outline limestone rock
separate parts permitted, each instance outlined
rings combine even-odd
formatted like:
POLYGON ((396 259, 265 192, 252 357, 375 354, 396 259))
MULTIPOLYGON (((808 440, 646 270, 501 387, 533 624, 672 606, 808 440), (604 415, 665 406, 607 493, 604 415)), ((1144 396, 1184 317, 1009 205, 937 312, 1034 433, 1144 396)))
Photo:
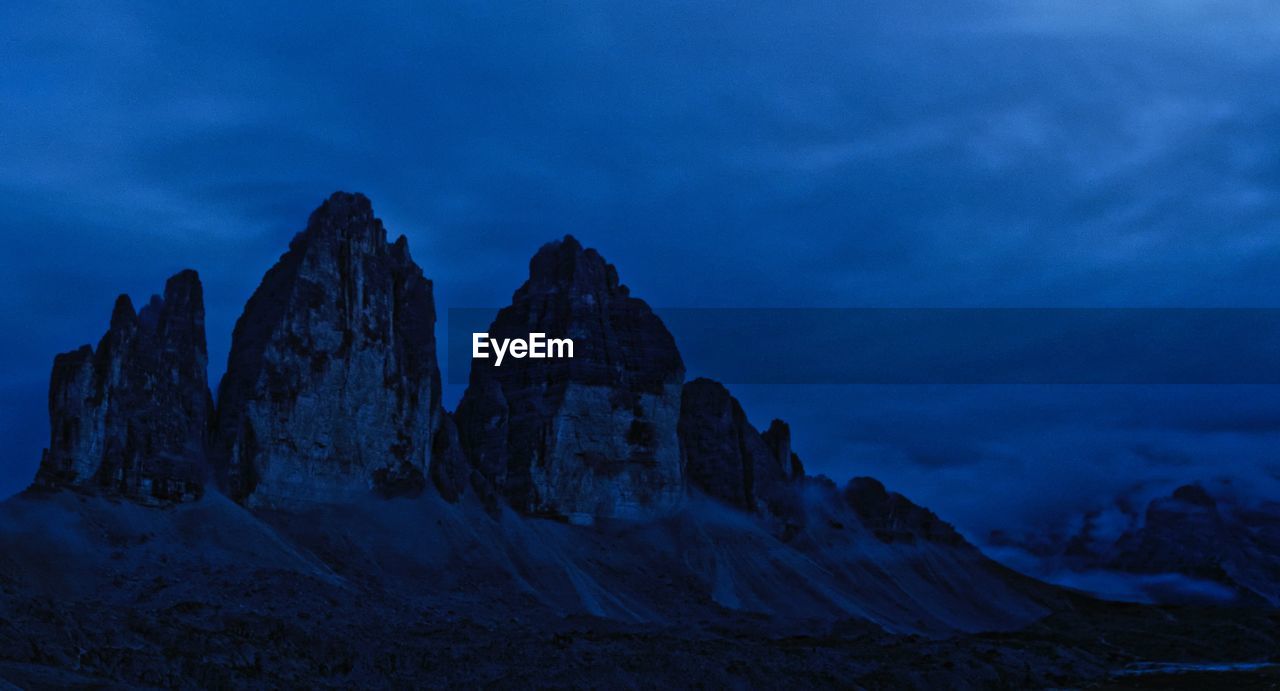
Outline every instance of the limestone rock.
POLYGON ((531 332, 574 341, 572 359, 505 359, 500 367, 494 359, 473 361, 470 383, 456 415, 462 442, 472 465, 519 511, 587 520, 600 516, 640 517, 671 507, 684 495, 677 430, 684 366, 670 333, 644 302, 631 296, 614 269, 594 249, 584 249, 576 239, 570 236, 544 246, 531 261, 529 279, 515 292, 511 305, 501 310, 489 330, 492 339, 527 338, 531 332))
POLYGON ((789 427, 776 419, 764 436, 751 425, 738 401, 720 383, 701 377, 686 384, 683 389, 679 430, 688 483, 710 496, 748 511, 758 511, 761 503, 777 499, 780 489, 792 476, 792 458, 789 427))
POLYGON ((456 502, 465 491, 471 481, 471 470, 461 446, 456 425, 452 416, 446 412, 441 414, 441 422, 433 441, 432 458, 430 469, 430 478, 439 495, 450 502, 456 502))
POLYGON ((440 382, 434 332, 435 318, 432 285, 410 256, 405 237, 388 244, 384 227, 365 196, 338 192, 320 206, 252 296, 235 327, 226 375, 220 384, 216 458, 223 481, 232 497, 255 507, 344 500, 371 490, 386 495, 414 494, 425 487, 432 457, 433 439, 441 423, 440 382))
POLYGON ((761 436, 771 451, 776 463, 783 468, 785 473, 793 480, 805 478, 805 471, 801 460, 798 455, 791 450, 791 434, 789 425, 782 420, 774 419, 766 431, 761 436))
POLYGON ((845 501, 854 509, 862 523, 882 541, 888 543, 925 541, 957 546, 966 545, 967 541, 950 525, 926 508, 917 505, 897 492, 889 493, 882 483, 870 477, 857 477, 850 481, 844 492, 845 501))
POLYGON ((47 487, 78 487, 151 504, 189 500, 200 497, 207 474, 206 443, 213 406, 207 382, 207 356, 202 288, 197 273, 188 269, 167 280, 163 297, 155 296, 136 314, 129 298, 122 294, 116 301, 109 329, 95 350, 89 346, 56 356, 50 383, 49 402, 51 437, 37 474, 36 485, 47 487))
POLYGON ((1266 583, 1270 579, 1273 591, 1276 578, 1253 578, 1246 567, 1265 562, 1256 558, 1243 558, 1242 554, 1256 550, 1254 537, 1248 529, 1242 530, 1225 516, 1215 501, 1202 486, 1193 484, 1179 487, 1170 496, 1156 498, 1148 505, 1142 525, 1122 535, 1111 549, 1107 567, 1120 571, 1155 574, 1175 573, 1234 586, 1238 585, 1234 577, 1251 585, 1257 580, 1262 587, 1257 590, 1267 592, 1266 583))

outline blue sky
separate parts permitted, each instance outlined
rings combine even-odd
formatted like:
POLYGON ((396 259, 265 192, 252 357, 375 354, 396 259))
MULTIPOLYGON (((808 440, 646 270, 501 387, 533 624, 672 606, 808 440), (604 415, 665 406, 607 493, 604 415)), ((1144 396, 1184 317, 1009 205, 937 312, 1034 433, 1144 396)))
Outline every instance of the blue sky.
MULTIPOLYGON (((637 294, 657 306, 1199 306, 1280 306, 1280 89, 1280 11, 1268 2, 1153 1, 1094 4, 1012 0, 981 2, 335 3, 179 5, 174 3, 9 3, 0 9, 0 328, 0 496, 27 484, 46 439, 45 388, 53 354, 99 339, 116 293, 148 296, 179 268, 196 267, 206 284, 212 377, 221 376, 234 320, 245 300, 314 206, 336 188, 365 192, 392 232, 408 234, 414 255, 436 283, 439 307, 504 305, 538 245, 569 232, 602 251, 637 294)), ((1236 476, 1259 488, 1275 483, 1280 397, 1269 389, 1035 389, 751 386, 736 390, 756 424, 787 417, 810 468, 839 478, 874 473, 978 534, 998 515, 1045 521, 1129 488, 1211 476, 1236 476)))

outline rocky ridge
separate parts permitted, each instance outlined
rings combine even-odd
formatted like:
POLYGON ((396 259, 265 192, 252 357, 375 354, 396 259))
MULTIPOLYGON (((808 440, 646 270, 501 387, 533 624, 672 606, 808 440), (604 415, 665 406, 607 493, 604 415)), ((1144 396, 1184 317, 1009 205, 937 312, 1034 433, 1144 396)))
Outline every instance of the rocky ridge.
MULTIPOLYGON (((522 513, 588 523, 598 518, 660 517, 680 508, 692 491, 751 514, 770 517, 783 534, 794 534, 806 520, 803 496, 813 484, 806 479, 787 424, 777 419, 761 434, 725 386, 705 378, 684 383, 684 367, 674 340, 656 314, 621 283, 616 268, 570 235, 542 247, 530 261, 528 278, 490 326, 491 338, 522 338, 533 332, 575 340, 573 358, 474 361, 470 383, 455 414, 441 406, 432 285, 412 258, 403 235, 393 242, 365 196, 338 192, 321 204, 253 294, 236 324, 216 412, 205 380, 207 363, 200 284, 193 271, 180 274, 137 315, 124 295, 96 352, 88 346, 56 358, 50 396, 53 435, 36 484, 94 489, 152 503, 196 498, 212 474, 226 495, 249 507, 286 508, 353 500, 372 493, 383 497, 414 496, 428 488, 450 503, 472 492, 493 512, 504 504, 522 513)), ((824 502, 851 505, 880 536, 956 542, 960 538, 934 515, 859 480, 840 494, 823 489, 824 502)))
POLYGON ((1148 505, 1142 525, 1124 533, 1101 557, 1106 568, 1138 574, 1160 574, 1173 573, 1222 585, 1234 592, 1237 602, 1280 606, 1280 511, 1276 505, 1249 508, 1218 502, 1201 484, 1179 486, 1170 496, 1153 499, 1148 505))
POLYGON ((917 539, 955 546, 965 545, 966 541, 954 528, 931 511, 914 503, 899 493, 887 491, 882 483, 870 477, 856 477, 849 482, 843 493, 845 501, 856 512, 863 524, 883 542, 913 542, 917 539))
MULTIPOLYGON (((364 196, 337 193, 319 207, 254 294, 237 324, 216 413, 207 387, 202 297, 194 272, 179 273, 140 313, 122 296, 100 345, 57 356, 50 388, 51 441, 32 491, 0 503, 0 675, 33 686, 120 683, 151 686, 367 686, 558 681, 732 685, 802 678, 812 685, 919 687, 1063 685, 1133 660, 1203 656, 1202 640, 1228 639, 1232 654, 1254 660, 1274 649, 1274 620, 1254 614, 1246 636, 1234 618, 1223 637, 1203 634, 1206 619, 1145 610, 1088 612, 1098 604, 1033 581, 990 561, 937 516, 869 478, 856 478, 842 490, 825 477, 807 477, 781 420, 759 433, 725 386, 705 379, 685 383, 681 357, 661 320, 619 281, 615 268, 571 237, 544 246, 530 263, 530 276, 489 330, 494 337, 569 336, 579 343, 574 359, 478 363, 456 415, 442 409, 431 288, 402 237, 392 244, 364 196), (1135 630, 1161 645, 1126 649, 1135 630), (590 530, 520 514, 597 523, 590 530), (674 651, 690 650, 682 665, 662 665, 674 651), (223 492, 204 492, 211 466, 223 492), (932 637, 962 636, 954 649, 932 637)), ((1207 493, 1183 489, 1148 513, 1148 528, 1191 526, 1205 546, 1233 534, 1241 513, 1226 518, 1207 493)), ((1135 555, 1175 533, 1131 537, 1135 555)), ((1249 534, 1277 535, 1274 522, 1249 534)))
POLYGON ((1216 496, 1202 484, 1187 484, 1144 502, 1120 496, 1105 513, 1097 508, 1080 517, 1079 528, 1063 533, 993 534, 987 541, 999 549, 1016 550, 1033 558, 1027 571, 1051 580, 1068 582, 1087 574, 1105 574, 1111 591, 1095 591, 1115 597, 1165 603, 1280 605, 1280 504, 1269 502, 1241 504, 1227 493, 1216 496), (1132 582, 1118 589, 1112 581, 1132 582))
POLYGON ((721 383, 700 377, 684 385, 682 393, 679 433, 689 484, 710 496, 749 512, 765 511, 772 502, 775 508, 785 493, 785 485, 794 477, 804 475, 798 457, 791 452, 789 426, 776 419, 763 436, 749 422, 740 404, 721 383))

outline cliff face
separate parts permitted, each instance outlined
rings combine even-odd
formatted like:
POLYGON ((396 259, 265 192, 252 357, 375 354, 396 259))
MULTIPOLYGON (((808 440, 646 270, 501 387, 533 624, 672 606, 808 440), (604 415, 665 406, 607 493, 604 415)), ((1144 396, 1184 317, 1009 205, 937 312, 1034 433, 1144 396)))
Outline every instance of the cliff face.
POLYGON ((688 482, 708 495, 742 509, 755 512, 764 503, 777 500, 780 490, 793 475, 793 466, 803 475, 798 458, 791 452, 789 427, 777 419, 763 436, 750 424, 741 406, 723 385, 709 379, 699 378, 683 386, 679 431, 688 482))
POLYGON ((405 237, 389 245, 384 227, 363 195, 335 193, 312 214, 306 228, 293 239, 287 253, 269 270, 236 325, 226 373, 219 390, 215 459, 228 492, 236 499, 258 507, 340 500, 373 490, 386 495, 414 494, 424 487, 430 472, 433 438, 441 422, 440 385, 434 334, 435 312, 431 284, 410 256, 405 237))
POLYGON ((207 474, 205 447, 213 406, 207 383, 207 358, 202 287, 195 271, 184 271, 167 280, 163 297, 155 296, 137 313, 127 295, 117 298, 109 329, 95 350, 88 345, 55 357, 49 392, 51 437, 36 478, 37 486, 91 489, 145 503, 167 503, 200 497, 207 474))
POLYGON ((531 261, 529 278, 514 294, 512 304, 499 312, 489 331, 491 339, 527 338, 531 332, 575 341, 572 359, 505 359, 500 367, 494 359, 473 361, 470 383, 456 415, 462 443, 474 468, 519 511, 588 520, 596 516, 638 517, 675 505, 684 492, 677 427, 684 367, 671 335, 643 301, 630 296, 628 289, 619 283, 617 272, 595 250, 583 248, 573 237, 543 246, 531 261))

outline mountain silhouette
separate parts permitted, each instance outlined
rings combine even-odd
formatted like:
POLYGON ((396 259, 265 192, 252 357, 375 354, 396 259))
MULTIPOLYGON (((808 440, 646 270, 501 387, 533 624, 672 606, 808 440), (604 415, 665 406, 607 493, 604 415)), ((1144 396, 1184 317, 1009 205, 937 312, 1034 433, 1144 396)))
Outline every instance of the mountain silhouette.
POLYGON ((31 490, 0 504, 0 677, 53 686, 109 682, 162 686, 372 686, 465 683, 632 683, 639 678, 720 685, 782 678, 829 684, 863 677, 914 686, 997 678, 1013 669, 1035 683, 1099 674, 1101 655, 1074 639, 1039 648, 1023 642, 976 662, 917 676, 922 659, 972 660, 981 632, 1033 631, 1047 617, 1095 617, 1099 604, 1020 575, 990 560, 941 518, 867 477, 840 487, 828 478, 806 476, 789 425, 776 419, 761 434, 726 386, 703 378, 687 382, 676 342, 658 317, 620 281, 618 269, 568 235, 534 254, 527 279, 489 328, 496 339, 539 332, 575 340, 574 358, 477 361, 457 411, 441 404, 433 289, 402 237, 392 242, 365 196, 338 192, 322 203, 254 293, 237 323, 215 406, 208 388, 201 284, 193 271, 180 273, 140 312, 122 296, 97 350, 87 347, 56 357, 50 387, 51 441, 31 490), (643 677, 623 664, 575 678, 585 660, 662 659, 657 650, 690 661, 643 677), (728 655, 750 671, 706 666, 728 655), (796 658, 780 636, 810 650, 796 658), (881 649, 879 666, 857 661, 881 649))

